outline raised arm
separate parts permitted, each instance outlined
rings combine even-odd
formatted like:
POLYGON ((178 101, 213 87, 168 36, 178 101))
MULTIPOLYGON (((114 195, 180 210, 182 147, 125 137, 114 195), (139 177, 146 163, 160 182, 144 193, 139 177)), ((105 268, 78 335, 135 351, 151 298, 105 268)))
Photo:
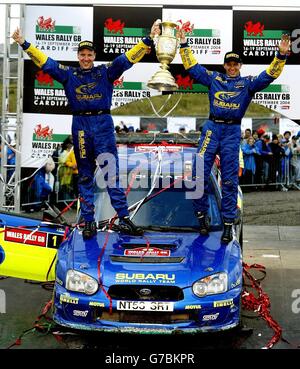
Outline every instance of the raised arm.
POLYGON ((216 72, 209 71, 198 63, 193 53, 188 44, 186 37, 186 31, 182 28, 177 29, 177 36, 180 40, 180 54, 182 61, 184 67, 194 79, 204 85, 209 87, 211 85, 212 81, 216 74, 216 72))
POLYGON ((67 78, 67 71, 69 67, 62 66, 56 61, 52 59, 45 54, 43 52, 27 41, 26 41, 18 27, 14 32, 11 37, 13 38, 15 42, 19 44, 31 59, 34 63, 37 66, 47 73, 48 73, 54 78, 58 81, 63 83, 67 78))
POLYGON ((273 60, 269 67, 267 69, 267 74, 268 74, 275 79, 276 78, 278 78, 282 71, 286 61, 288 53, 289 53, 290 49, 291 42, 290 40, 290 36, 286 34, 285 34, 283 35, 282 35, 280 43, 278 48, 278 52, 276 56, 273 60))
POLYGON ((108 75, 110 80, 113 81, 120 77, 124 71, 128 69, 134 64, 138 63, 145 55, 151 53, 151 48, 153 44, 153 39, 155 36, 160 34, 160 27, 159 29, 160 20, 156 20, 152 25, 150 33, 148 37, 144 37, 139 43, 129 50, 124 54, 114 59, 114 61, 109 65, 108 70, 108 75))
POLYGON ((289 35, 282 35, 280 43, 278 47, 278 52, 269 66, 266 70, 259 74, 259 76, 253 78, 251 83, 249 87, 250 91, 254 94, 254 93, 262 90, 265 88, 277 78, 279 77, 282 72, 287 59, 287 56, 289 52, 291 43, 289 35))
POLYGON ((37 66, 41 68, 46 62, 48 58, 46 55, 34 46, 25 40, 19 28, 17 28, 12 35, 13 40, 18 43, 28 55, 37 66))

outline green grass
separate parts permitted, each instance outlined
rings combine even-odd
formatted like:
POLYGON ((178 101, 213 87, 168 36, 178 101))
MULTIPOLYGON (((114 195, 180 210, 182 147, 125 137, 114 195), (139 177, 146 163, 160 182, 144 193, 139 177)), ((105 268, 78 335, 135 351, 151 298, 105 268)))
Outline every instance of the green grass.
MULTIPOLYGON (((208 94, 198 94, 196 93, 192 94, 186 93, 184 94, 172 94, 168 102, 167 100, 169 95, 155 96, 151 98, 152 104, 157 112, 164 104, 166 104, 158 115, 163 116, 169 112, 175 105, 180 98, 180 101, 174 110, 166 116, 193 116, 201 118, 207 118, 209 114, 208 94)), ((112 115, 150 116, 155 117, 156 115, 148 99, 148 98, 136 101, 112 110, 112 115)), ((261 105, 251 103, 246 112, 245 117, 256 118, 267 118, 273 116, 273 111, 261 105)))
MULTIPOLYGON (((14 113, 16 112, 17 102, 17 86, 16 82, 10 82, 11 84, 9 94, 9 112, 14 113)), ((0 112, 2 112, 2 94, 3 92, 2 85, 3 87, 2 82, 1 80, 0 87, 0 112)))
MULTIPOLYGON (((158 115, 163 116, 168 113, 170 113, 166 116, 192 116, 202 118, 207 118, 209 114, 208 94, 198 93, 191 94, 186 92, 185 94, 172 94, 167 102, 169 95, 165 95, 155 96, 151 98, 152 104, 157 112, 165 103, 165 105, 158 115), (180 98, 180 101, 174 110, 170 111, 177 103, 180 98)), ((112 110, 112 115, 148 116, 157 117, 148 99, 141 99, 112 110)), ((251 103, 244 117, 257 118, 266 118, 273 117, 273 111, 261 105, 251 103)), ((14 81, 11 85, 9 100, 9 112, 16 112, 17 100, 17 86, 14 81)), ((0 111, 2 111, 2 83, 0 83, 0 111)))

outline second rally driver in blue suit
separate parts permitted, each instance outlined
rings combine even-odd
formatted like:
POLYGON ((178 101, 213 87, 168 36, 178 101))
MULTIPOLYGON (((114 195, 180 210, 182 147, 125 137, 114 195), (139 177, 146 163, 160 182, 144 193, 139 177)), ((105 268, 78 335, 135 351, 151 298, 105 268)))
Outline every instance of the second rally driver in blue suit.
MULTIPOLYGON (((225 74, 209 71, 198 63, 187 43, 185 32, 182 28, 179 33, 181 43, 180 52, 184 67, 193 79, 209 88, 210 115, 203 127, 197 155, 204 159, 204 193, 202 197, 193 201, 195 213, 199 220, 200 234, 205 235, 209 234, 208 203, 208 186, 210 173, 216 154, 220 155, 222 186, 222 213, 224 225, 224 229, 221 239, 223 243, 229 243, 232 239, 232 226, 235 220, 237 212, 239 153, 241 134, 241 121, 255 93, 264 89, 276 79, 281 73, 286 61, 290 46, 290 39, 288 35, 282 35, 277 54, 267 69, 254 77, 250 76, 242 77, 240 73, 242 62, 240 55, 232 51, 225 54, 224 61, 225 74)), ((194 160, 193 172, 195 176, 197 160, 194 160)))

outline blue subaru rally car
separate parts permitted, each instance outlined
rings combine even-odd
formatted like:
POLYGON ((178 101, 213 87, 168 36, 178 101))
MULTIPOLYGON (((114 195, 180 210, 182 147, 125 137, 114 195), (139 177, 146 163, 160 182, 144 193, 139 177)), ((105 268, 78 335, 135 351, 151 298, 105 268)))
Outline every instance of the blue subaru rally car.
POLYGON ((132 185, 128 193, 128 202, 134 222, 145 230, 144 236, 132 236, 119 233, 117 222, 108 224, 114 215, 106 189, 101 184, 101 178, 97 178, 98 190, 95 200, 97 219, 100 228, 94 239, 83 241, 81 229, 75 229, 66 242, 61 245, 58 251, 54 299, 54 320, 61 325, 77 329, 99 331, 152 333, 201 332, 225 330, 237 326, 240 321, 240 308, 242 285, 242 262, 241 245, 242 231, 241 194, 238 202, 240 207, 239 216, 234 227, 234 239, 227 245, 221 244, 222 222, 220 211, 221 190, 219 174, 217 168, 212 171, 210 181, 210 207, 211 229, 209 236, 201 236, 198 232, 198 221, 194 214, 191 200, 185 195, 190 192, 189 176, 192 158, 196 151, 196 146, 189 144, 174 144, 162 145, 132 144, 119 147, 121 177, 127 178, 132 185), (174 157, 181 163, 181 172, 175 162, 174 157), (137 160, 141 170, 136 174, 137 160))
POLYGON ((119 231, 101 173, 97 173, 95 203, 98 226, 97 236, 89 240, 83 240, 81 226, 74 227, 68 234, 63 226, 1 214, 0 245, 0 275, 44 281, 55 280, 53 299, 53 318, 56 323, 73 329, 97 331, 152 333, 183 333, 217 331, 233 328, 239 324, 242 286, 242 195, 239 190, 238 209, 239 216, 234 227, 234 239, 227 245, 221 243, 222 223, 220 210, 221 200, 221 181, 217 166, 212 170, 210 179, 209 210, 211 229, 209 236, 201 236, 198 231, 198 225, 189 196, 194 190, 191 175, 191 165, 197 144, 190 139, 168 143, 164 141, 156 144, 145 135, 143 139, 151 143, 137 143, 136 139, 131 142, 128 135, 119 146, 120 174, 126 188, 131 217, 145 231, 143 236, 134 236, 123 234, 119 231))

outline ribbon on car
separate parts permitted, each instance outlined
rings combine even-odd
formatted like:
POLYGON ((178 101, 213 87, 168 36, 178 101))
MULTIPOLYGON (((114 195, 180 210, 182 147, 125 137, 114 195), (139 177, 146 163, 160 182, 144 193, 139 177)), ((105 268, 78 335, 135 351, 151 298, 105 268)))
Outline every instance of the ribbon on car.
POLYGON ((259 316, 263 318, 274 332, 274 334, 270 341, 262 348, 265 349, 269 349, 273 347, 282 337, 282 329, 278 323, 278 322, 273 319, 270 312, 270 299, 268 295, 262 290, 259 280, 254 278, 248 270, 255 269, 260 271, 265 275, 265 267, 259 264, 255 264, 249 265, 243 262, 243 269, 244 289, 242 293, 242 306, 245 310, 257 312, 259 316), (247 290, 245 283, 246 277, 250 282, 250 287, 257 291, 257 296, 255 296, 253 292, 247 290))

